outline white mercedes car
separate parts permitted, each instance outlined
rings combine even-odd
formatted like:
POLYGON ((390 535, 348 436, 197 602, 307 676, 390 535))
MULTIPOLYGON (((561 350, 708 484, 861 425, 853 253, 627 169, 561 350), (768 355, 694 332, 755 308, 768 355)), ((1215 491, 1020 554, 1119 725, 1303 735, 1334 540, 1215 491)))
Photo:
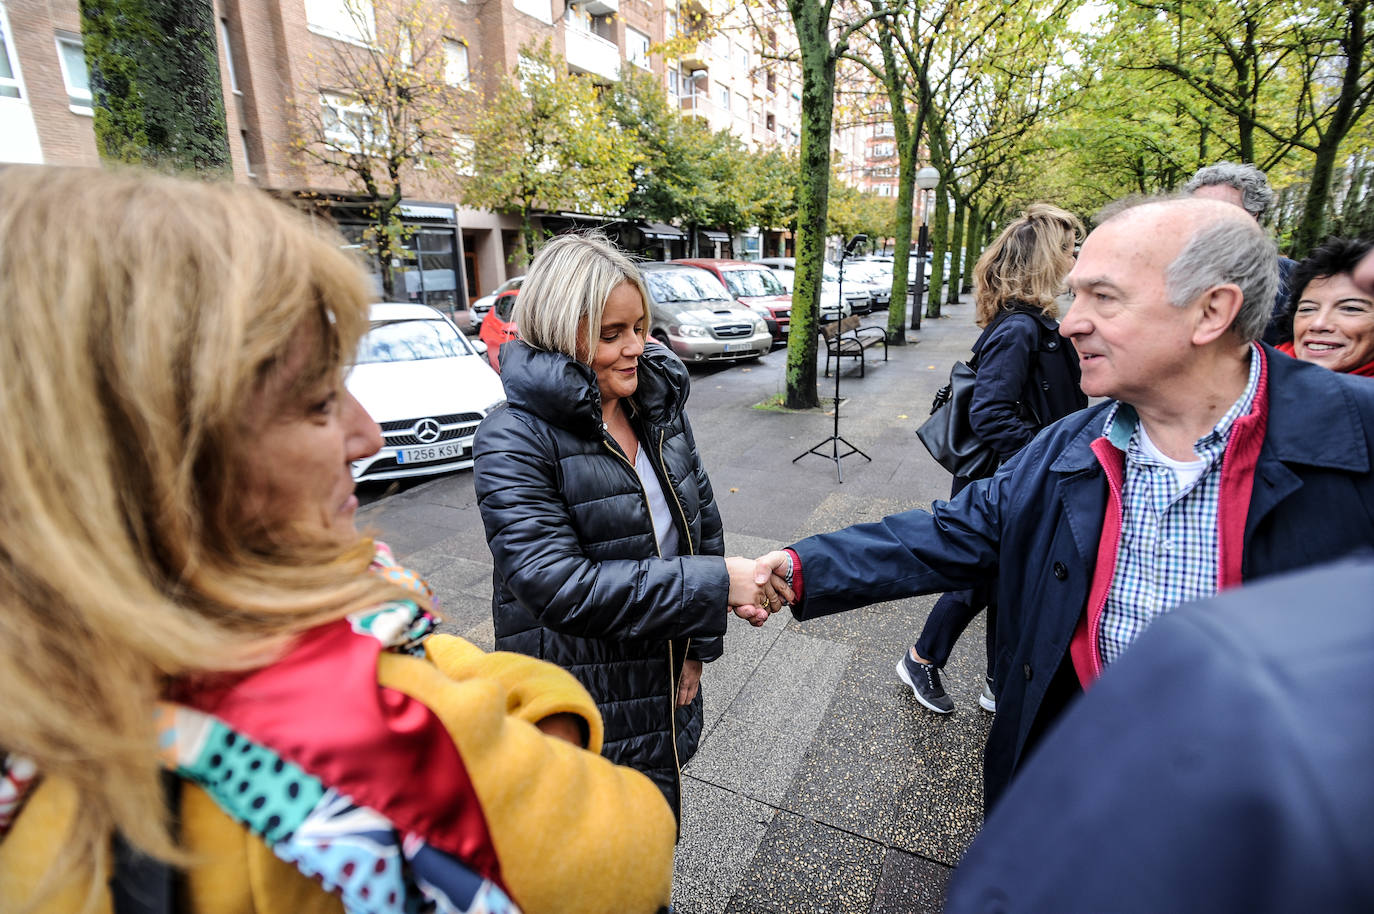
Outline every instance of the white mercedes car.
POLYGON ((346 380, 346 386, 382 429, 384 444, 378 453, 354 462, 352 470, 355 481, 380 480, 432 474, 467 468, 472 465, 472 440, 478 424, 493 409, 506 401, 503 386, 485 356, 483 343, 467 339, 443 313, 422 304, 381 303, 370 306, 371 329, 361 340, 355 363, 346 380))

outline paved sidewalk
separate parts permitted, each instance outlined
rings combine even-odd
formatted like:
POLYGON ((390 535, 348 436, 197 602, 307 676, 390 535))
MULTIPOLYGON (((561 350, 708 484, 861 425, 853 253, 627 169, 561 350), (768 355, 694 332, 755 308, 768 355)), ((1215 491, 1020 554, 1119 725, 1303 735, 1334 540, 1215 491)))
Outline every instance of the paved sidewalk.
MULTIPOLYGON (((918 632, 935 597, 920 597, 802 623, 782 613, 758 630, 732 617, 723 659, 707 666, 703 679, 707 722, 701 748, 684 770, 684 822, 675 868, 674 904, 681 914, 777 912, 938 912, 950 871, 980 825, 982 746, 991 718, 976 705, 983 671, 983 621, 976 619, 954 652, 944 678, 958 709, 946 718, 924 712, 894 674, 896 660, 918 632)), ((694 370, 689 415, 725 521, 727 551, 751 556, 814 533, 928 504, 948 494, 949 476, 927 455, 914 434, 955 358, 964 358, 977 335, 969 294, 962 305, 946 306, 946 319, 924 321, 917 344, 891 348, 889 361, 871 349, 865 378, 846 360, 841 383, 841 435, 871 456, 844 458, 842 485, 829 458, 792 459, 832 433, 831 415, 754 410, 750 406, 782 391, 786 352, 778 351, 751 365, 694 370)), ((361 522, 377 529, 402 559, 425 574, 440 596, 449 629, 491 648, 491 566, 469 472, 462 471, 386 495, 379 488, 365 490, 361 522)), ((819 379, 828 409, 833 380, 819 379)), ((864 323, 883 324, 887 314, 879 312, 864 323)))

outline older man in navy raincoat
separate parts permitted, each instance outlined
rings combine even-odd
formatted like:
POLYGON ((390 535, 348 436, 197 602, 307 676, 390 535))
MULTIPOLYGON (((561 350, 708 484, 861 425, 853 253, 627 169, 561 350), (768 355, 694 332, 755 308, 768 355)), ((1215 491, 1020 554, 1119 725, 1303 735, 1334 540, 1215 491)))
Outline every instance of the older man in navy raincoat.
POLYGON ((998 574, 999 636, 994 674, 998 705, 984 759, 985 805, 990 808, 1051 723, 1158 617, 1183 604, 1267 575, 1305 567, 1374 543, 1374 384, 1290 359, 1258 342, 1270 315, 1277 280, 1273 244, 1243 211, 1216 201, 1193 199, 1145 204, 1119 213, 1088 236, 1069 281, 1075 299, 1060 327, 1079 352, 1084 393, 1110 400, 1052 424, 992 478, 975 483, 951 501, 811 538, 760 558, 760 566, 791 577, 793 613, 803 619, 913 595, 966 588, 990 574, 998 574))

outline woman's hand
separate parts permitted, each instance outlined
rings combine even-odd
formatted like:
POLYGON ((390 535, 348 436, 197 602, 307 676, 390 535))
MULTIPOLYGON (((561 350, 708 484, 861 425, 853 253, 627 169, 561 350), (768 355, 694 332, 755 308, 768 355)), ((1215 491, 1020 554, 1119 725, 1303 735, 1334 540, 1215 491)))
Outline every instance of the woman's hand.
MULTIPOLYGON (((730 583, 728 602, 735 614, 757 627, 763 625, 770 614, 779 610, 784 603, 793 598, 782 574, 783 565, 739 557, 730 557, 725 560, 730 583)), ((784 555, 780 553, 771 553, 763 558, 784 555)))
POLYGON ((684 663, 680 677, 676 700, 676 707, 682 707, 691 703, 697 694, 703 667, 702 661, 687 659, 684 663))
MULTIPOLYGON (((561 712, 542 719, 536 723, 536 727, 547 735, 563 739, 581 748, 586 748, 587 740, 584 721, 578 716, 569 712, 561 712)), ((698 662, 698 677, 700 672, 700 666, 698 662)))

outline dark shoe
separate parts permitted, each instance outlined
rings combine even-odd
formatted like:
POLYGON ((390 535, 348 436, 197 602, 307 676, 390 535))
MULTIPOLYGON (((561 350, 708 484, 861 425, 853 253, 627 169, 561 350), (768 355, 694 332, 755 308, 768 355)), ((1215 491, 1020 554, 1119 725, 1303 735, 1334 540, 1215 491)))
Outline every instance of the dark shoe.
POLYGON ((938 669, 931 664, 922 663, 912 659, 909 651, 905 651, 895 670, 900 680, 911 688, 917 700, 928 709, 938 714, 950 714, 954 709, 954 704, 942 686, 938 669))
POLYGON ((979 704, 982 709, 991 713, 996 713, 996 699, 993 691, 991 677, 986 677, 979 699, 979 704))

